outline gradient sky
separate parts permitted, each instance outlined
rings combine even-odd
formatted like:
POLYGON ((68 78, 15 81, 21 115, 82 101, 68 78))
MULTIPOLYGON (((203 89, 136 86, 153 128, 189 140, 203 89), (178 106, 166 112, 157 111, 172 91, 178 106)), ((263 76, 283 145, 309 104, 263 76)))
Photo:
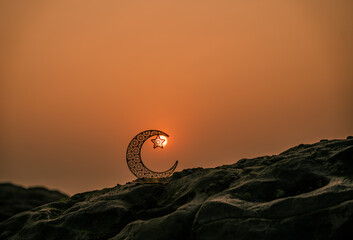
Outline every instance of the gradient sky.
POLYGON ((163 130, 170 135, 168 146, 163 149, 153 150, 151 141, 145 143, 142 154, 144 163, 153 170, 162 171, 171 167, 175 160, 179 160, 177 171, 193 167, 212 167, 233 163, 242 158, 277 154, 289 147, 302 143, 310 143, 326 138, 344 138, 353 134, 353 0, 249 0, 188 0, 34 1, 0 0, 0 182, 9 181, 27 186, 41 185, 57 189, 70 194, 123 184, 136 178, 127 168, 125 155, 128 142, 139 132, 149 129, 163 130))

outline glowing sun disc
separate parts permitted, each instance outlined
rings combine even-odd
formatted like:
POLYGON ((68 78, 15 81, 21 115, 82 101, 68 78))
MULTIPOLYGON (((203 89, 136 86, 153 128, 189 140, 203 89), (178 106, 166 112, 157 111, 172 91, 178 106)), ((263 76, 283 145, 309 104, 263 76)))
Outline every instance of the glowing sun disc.
POLYGON ((163 147, 165 147, 167 145, 168 141, 167 137, 165 136, 160 135, 160 139, 166 140, 163 142, 163 147))

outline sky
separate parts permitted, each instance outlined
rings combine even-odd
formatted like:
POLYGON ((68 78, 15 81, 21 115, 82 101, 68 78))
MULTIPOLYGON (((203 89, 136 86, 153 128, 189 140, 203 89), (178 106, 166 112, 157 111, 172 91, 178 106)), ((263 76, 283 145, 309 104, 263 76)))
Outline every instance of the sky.
POLYGON ((341 139, 353 134, 353 1, 347 0, 249 0, 124 0, 80 1, 72 0, 50 1, 0 0, 0 182, 11 182, 25 186, 44 186, 71 194, 114 186, 136 179, 126 165, 126 149, 131 139, 141 131, 155 129, 169 133, 168 144, 162 149, 153 149, 152 141, 147 141, 142 148, 142 160, 148 168, 157 171, 168 170, 177 159, 179 163, 176 171, 196 167, 206 168, 235 163, 238 159, 278 154, 290 147, 303 143, 312 143, 324 139, 341 139))

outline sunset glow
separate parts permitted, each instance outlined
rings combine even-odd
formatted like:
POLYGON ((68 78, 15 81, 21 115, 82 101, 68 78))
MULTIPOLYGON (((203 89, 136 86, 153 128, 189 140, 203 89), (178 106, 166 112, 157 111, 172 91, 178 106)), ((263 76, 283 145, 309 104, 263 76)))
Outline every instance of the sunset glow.
POLYGON ((163 147, 165 147, 167 145, 168 141, 167 137, 162 135, 160 135, 160 138, 166 141, 163 142, 163 147))
MULTIPOLYGON (((137 133, 146 129, 161 129, 173 138, 166 149, 154 148, 149 138, 142 152, 147 167, 159 172, 168 169, 176 160, 180 160, 177 170, 199 167, 205 168, 234 163, 242 158, 278 154, 290 146, 317 141, 321 139, 344 138, 353 134, 353 27, 353 1, 342 0, 266 1, 215 0, 199 1, 182 0, 128 1, 41 1, 20 1, 0 1, 0 181, 9 181, 26 186, 45 185, 72 194, 122 184, 135 178, 126 166, 125 156, 128 141, 137 133)), ((168 145, 168 136, 159 136, 165 140, 163 146, 168 145)))

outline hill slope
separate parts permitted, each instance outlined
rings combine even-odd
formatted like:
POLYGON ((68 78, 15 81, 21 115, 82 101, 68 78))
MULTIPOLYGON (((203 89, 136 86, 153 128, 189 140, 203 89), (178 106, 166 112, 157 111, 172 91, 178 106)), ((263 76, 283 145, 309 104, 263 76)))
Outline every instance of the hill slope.
POLYGON ((63 198, 67 198, 68 196, 60 192, 53 190, 49 190, 45 188, 41 187, 34 187, 26 188, 9 183, 0 183, 0 222, 1 222, 16 214, 42 205, 47 203, 56 201, 63 198))
POLYGON ((353 138, 348 138, 344 140, 323 140, 312 145, 304 144, 294 147, 278 155, 261 157, 252 159, 243 159, 234 164, 210 169, 188 169, 174 174, 168 183, 148 183, 134 182, 112 188, 78 194, 68 199, 44 205, 26 212, 18 214, 0 224, 0 239, 100 239, 123 240, 194 239, 204 240, 209 239, 353 239, 353 138))

